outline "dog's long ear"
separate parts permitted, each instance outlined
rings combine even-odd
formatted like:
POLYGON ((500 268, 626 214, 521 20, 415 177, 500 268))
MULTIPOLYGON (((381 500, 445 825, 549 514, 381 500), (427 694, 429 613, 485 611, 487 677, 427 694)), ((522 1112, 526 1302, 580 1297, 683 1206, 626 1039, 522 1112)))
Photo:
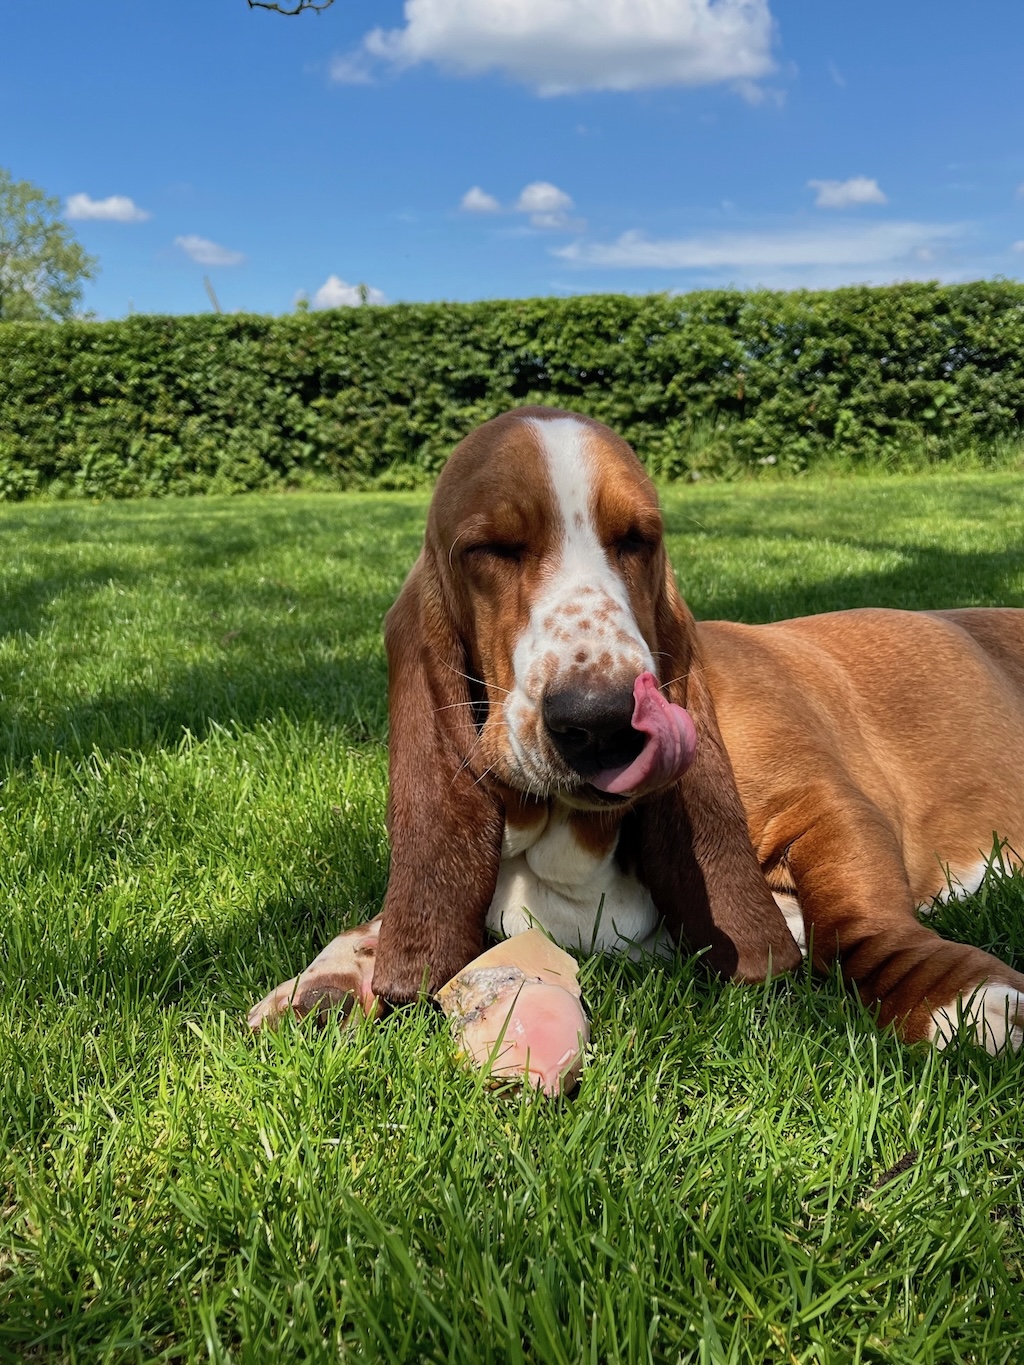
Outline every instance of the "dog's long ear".
POLYGON ((727 750, 724 746, 704 668, 693 617, 679 595, 670 567, 666 566, 664 586, 658 600, 656 621, 662 676, 670 680, 666 690, 670 700, 687 708, 697 729, 698 744, 693 764, 674 786, 639 806, 642 874, 672 937, 683 940, 694 950, 707 948, 707 962, 722 975, 747 982, 796 967, 801 954, 759 868, 727 750))
POLYGON ((495 889, 503 828, 503 806, 490 783, 478 779, 473 758, 477 740, 465 653, 430 548, 422 554, 386 619, 385 632, 389 672, 389 777, 388 825, 391 839, 391 864, 373 982, 374 993, 396 1003, 415 999, 423 989, 436 990, 483 950, 484 920, 495 889))

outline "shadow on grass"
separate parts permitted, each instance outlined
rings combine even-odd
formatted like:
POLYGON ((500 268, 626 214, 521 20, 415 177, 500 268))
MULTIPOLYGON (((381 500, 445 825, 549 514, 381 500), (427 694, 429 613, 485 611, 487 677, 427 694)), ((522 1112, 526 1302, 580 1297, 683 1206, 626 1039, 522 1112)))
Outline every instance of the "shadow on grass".
POLYGON ((2 530, 21 532, 22 571, 9 575, 0 599, 0 639, 22 636, 30 652, 33 640, 56 631, 26 675, 15 643, 6 680, 0 671, 0 767, 17 768, 62 753, 76 759, 96 748, 106 753, 173 745, 187 733, 202 739, 214 727, 247 729, 280 714, 344 730, 352 741, 381 740, 386 732, 386 687, 381 625, 406 571, 416 557, 423 509, 413 503, 367 499, 353 516, 351 499, 304 506, 301 499, 266 500, 247 506, 167 503, 93 508, 32 508, 32 515, 3 518, 2 530), (101 647, 105 638, 124 648, 121 676, 83 679, 81 664, 87 650, 101 647), (130 601, 127 634, 118 639, 115 607, 96 599, 112 586, 130 601), (163 623, 149 604, 170 588, 176 600, 163 623), (101 645, 84 644, 76 636, 91 633, 101 645))
POLYGON ((112 582, 127 587, 135 587, 142 576, 136 572, 126 572, 124 564, 114 559, 76 570, 69 568, 55 573, 23 577, 7 582, 0 600, 0 640, 17 635, 32 636, 47 625, 54 605, 65 595, 73 596, 97 592, 112 582))
POLYGON ((353 505, 353 494, 333 502, 320 496, 312 506, 299 497, 268 498, 241 504, 234 500, 189 499, 102 505, 38 505, 19 517, 4 510, 0 524, 10 555, 55 556, 63 566, 57 571, 21 577, 13 573, 0 598, 0 637, 20 632, 31 634, 46 622, 50 607, 61 595, 95 592, 111 583, 129 590, 161 581, 177 573, 238 569, 249 559, 255 580, 267 557, 289 542, 321 560, 348 560, 401 580, 418 553, 427 502, 370 495, 353 505), (99 562, 69 563, 71 549, 84 558, 95 552, 108 551, 99 562), (116 556, 120 549, 145 558, 141 567, 116 556))
POLYGON ((161 687, 139 684, 107 691, 80 704, 67 706, 51 718, 10 716, 0 731, 4 753, 0 766, 17 770, 62 754, 74 761, 85 757, 95 749, 106 754, 118 752, 148 752, 160 747, 172 747, 188 735, 201 740, 216 728, 246 730, 282 714, 297 722, 313 719, 325 727, 342 730, 350 742, 383 741, 387 731, 386 670, 382 648, 363 657, 282 666, 267 658, 167 668, 167 680, 161 687))
MULTIPOLYGON (((962 552, 933 547, 838 540, 853 550, 898 555, 901 561, 889 568, 846 573, 827 579, 762 587, 754 582, 741 589, 702 597, 698 589, 687 594, 685 567, 676 569, 681 589, 698 618, 760 623, 825 612, 868 607, 881 607, 911 610, 935 610, 966 606, 1024 606, 1024 552, 1017 550, 962 552)), ((799 543, 792 535, 751 530, 750 537, 799 543)))

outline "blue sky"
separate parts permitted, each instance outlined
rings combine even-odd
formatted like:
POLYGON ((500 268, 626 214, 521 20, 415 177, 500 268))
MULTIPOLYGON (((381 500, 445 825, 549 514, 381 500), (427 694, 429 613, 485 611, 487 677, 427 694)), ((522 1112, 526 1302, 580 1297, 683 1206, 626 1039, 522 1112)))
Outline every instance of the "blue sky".
POLYGON ((289 18, 249 9, 245 0, 6 1, 0 37, 0 164, 60 197, 79 237, 102 266, 84 301, 100 317, 209 309, 202 276, 208 275, 225 309, 288 312, 303 292, 317 306, 351 302, 358 282, 386 301, 684 289, 720 285, 820 286, 914 278, 955 280, 1024 273, 1024 6, 1001 0, 858 0, 407 0, 338 0, 326 13, 289 18))

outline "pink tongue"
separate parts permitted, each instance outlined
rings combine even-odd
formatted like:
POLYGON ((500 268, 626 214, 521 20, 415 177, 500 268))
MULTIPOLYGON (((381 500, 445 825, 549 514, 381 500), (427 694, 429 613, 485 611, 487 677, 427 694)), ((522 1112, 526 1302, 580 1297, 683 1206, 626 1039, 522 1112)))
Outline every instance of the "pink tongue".
POLYGON ((608 793, 638 795, 667 787, 683 774, 694 758, 697 740, 693 722, 685 709, 668 701, 662 694, 653 675, 648 672, 637 677, 634 686, 634 710, 631 722, 632 728, 648 736, 640 753, 629 765, 602 771, 589 779, 593 786, 608 793))

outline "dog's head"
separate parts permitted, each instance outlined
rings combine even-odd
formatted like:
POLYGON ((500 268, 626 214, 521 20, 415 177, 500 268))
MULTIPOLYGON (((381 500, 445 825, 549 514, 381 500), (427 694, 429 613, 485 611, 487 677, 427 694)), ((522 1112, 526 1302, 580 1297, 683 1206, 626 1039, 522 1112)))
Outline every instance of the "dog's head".
POLYGON ((503 823, 510 800, 559 801, 581 810, 639 812, 642 873, 669 928, 703 948, 720 972, 748 978, 793 965, 799 956, 759 871, 701 663, 693 619, 679 596, 664 548, 662 518, 654 488, 629 445, 602 424, 564 412, 537 408, 516 410, 483 425, 456 447, 438 482, 428 518, 424 549, 385 623, 389 663, 392 867, 374 989, 389 997, 414 995, 425 963, 437 985, 474 955, 495 883, 503 823))
POLYGON ((428 521, 421 582, 448 614, 464 655, 459 662, 478 723, 469 766, 516 790, 586 808, 606 808, 670 786, 695 756, 696 734, 691 718, 659 689, 665 684, 684 683, 688 660, 680 657, 679 603, 664 551, 662 519, 654 489, 629 445, 597 422, 543 409, 527 410, 503 416, 477 430, 457 448, 439 480, 428 521))

